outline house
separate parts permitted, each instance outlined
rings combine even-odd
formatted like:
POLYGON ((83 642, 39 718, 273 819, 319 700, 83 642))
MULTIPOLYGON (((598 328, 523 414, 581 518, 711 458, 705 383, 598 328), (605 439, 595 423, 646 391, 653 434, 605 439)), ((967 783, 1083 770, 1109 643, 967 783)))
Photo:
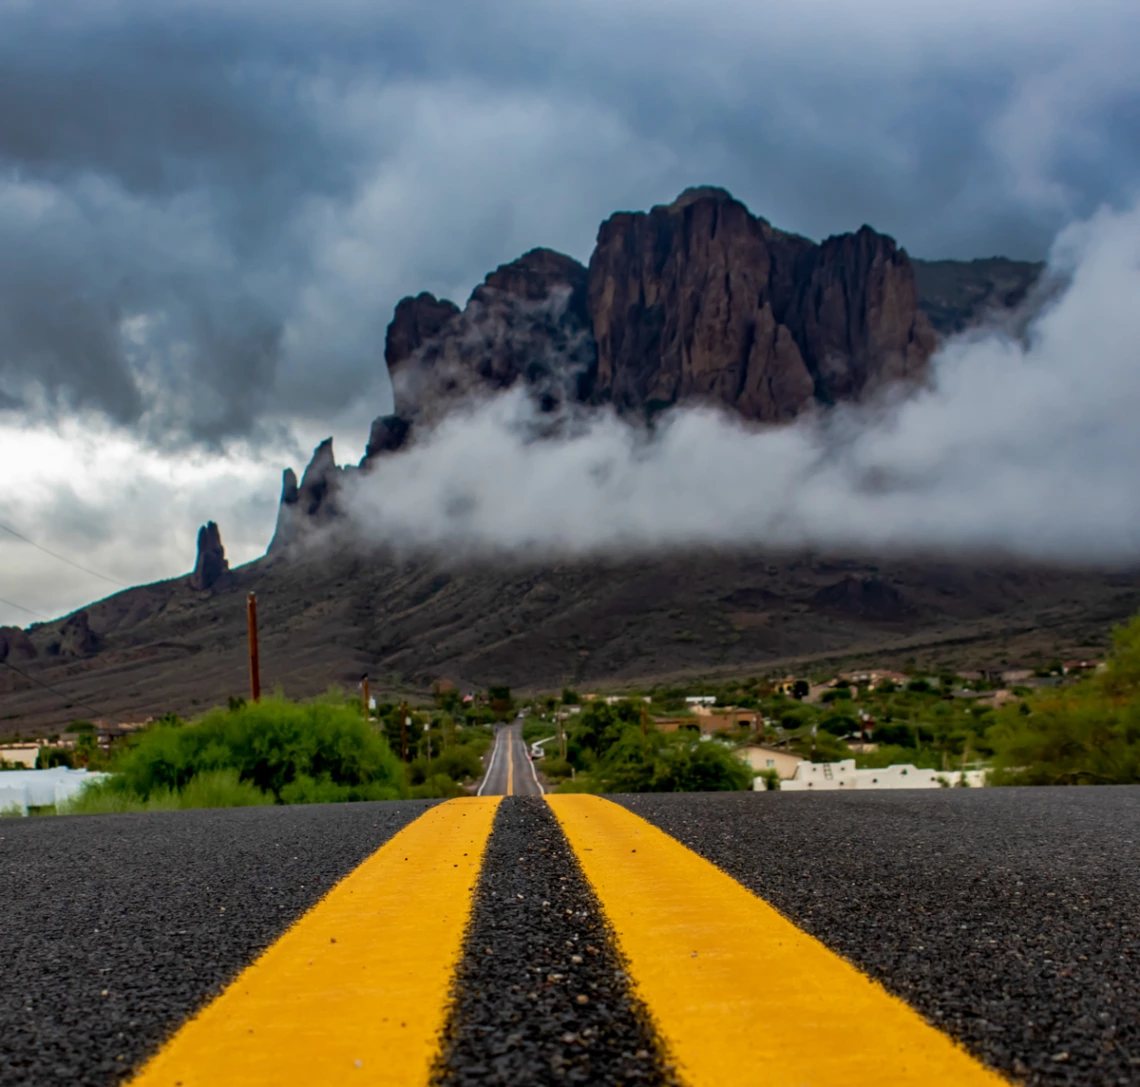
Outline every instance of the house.
POLYGON ((34 768, 39 751, 40 743, 22 743, 0 744, 0 762, 5 762, 9 764, 17 764, 29 768, 34 768))
POLYGON ((1033 671, 1030 669, 1015 669, 1002 672, 1000 676, 1000 680, 1007 685, 1022 684, 1033 678, 1033 671))
POLYGON ((910 677, 903 673, 885 670, 870 669, 866 670, 841 674, 838 678, 849 683, 870 689, 874 689, 889 681, 899 687, 905 686, 910 677))
POLYGON ((716 701, 716 696, 712 695, 706 696, 687 696, 685 700, 688 705, 695 708, 697 707, 710 706, 714 705, 716 701))
POLYGON ((734 715, 704 713, 694 716, 658 718, 650 723, 661 732, 675 732, 682 728, 699 729, 702 736, 710 736, 716 733, 732 731, 739 726, 734 715))
MULTIPOLYGON (((781 781, 781 791, 828 791, 842 789, 902 789, 939 788, 957 785, 963 779, 972 788, 986 785, 986 772, 981 770, 962 770, 940 771, 916 768, 913 764, 897 764, 877 769, 856 769, 854 759, 846 759, 833 763, 814 763, 804 760, 796 768, 793 777, 781 781)), ((753 785, 757 792, 765 788, 764 781, 753 785)))
POLYGON ((793 777, 799 764, 805 761, 802 757, 791 752, 760 744, 748 744, 737 749, 737 753, 757 774, 766 770, 776 770, 782 781, 793 777))

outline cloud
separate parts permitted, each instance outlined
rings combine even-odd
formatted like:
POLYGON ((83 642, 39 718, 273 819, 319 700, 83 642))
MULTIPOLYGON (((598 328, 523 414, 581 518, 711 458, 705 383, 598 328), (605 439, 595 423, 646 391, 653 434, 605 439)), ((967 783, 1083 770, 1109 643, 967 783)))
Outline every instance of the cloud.
POLYGON ((1061 233, 1051 253, 1051 270, 1068 284, 1055 302, 1031 323, 1025 344, 991 331, 954 341, 936 358, 930 388, 895 404, 847 408, 781 428, 755 429, 711 411, 677 410, 652 437, 606 414, 587 420, 561 441, 529 442, 525 401, 517 394, 499 398, 443 423, 425 443, 378 462, 371 476, 358 477, 346 504, 366 538, 409 548, 471 553, 580 556, 711 547, 779 549, 809 547, 850 552, 1000 556, 1082 565, 1135 563, 1140 557, 1140 506, 1133 481, 1140 454, 1140 373, 1136 344, 1140 339, 1140 207, 1118 214, 1107 209, 1061 233))
POLYGON ((1140 9, 1104 0, 917 5, 891 0, 822 0, 794 5, 721 0, 702 6, 629 0, 541 6, 516 0, 445 0, 430 20, 411 2, 302 4, 174 0, 160 7, 137 0, 60 0, 50 6, 11 2, 0 6, 0 412, 53 420, 91 409, 156 445, 274 442, 299 419, 362 429, 389 396, 381 358, 384 327, 399 296, 427 288, 463 298, 489 269, 538 244, 587 259, 598 222, 613 210, 667 201, 689 183, 721 183, 777 224, 817 237, 872 222, 921 255, 1039 255, 1060 225, 1106 201, 1121 207, 1140 169, 1139 77, 1126 46, 1140 35, 1140 9))
MULTIPOLYGON (((428 20, 412 0, 331 0, 321 5, 283 0, 55 0, 0 2, 0 444, 5 510, 39 541, 132 581, 187 570, 198 523, 218 518, 228 546, 251 558, 269 539, 280 468, 332 431, 340 449, 362 449, 370 419, 390 404, 382 358, 384 329, 398 297, 427 288, 463 301, 488 270, 538 244, 588 259, 599 222, 611 212, 669 201, 689 183, 721 184, 778 225, 817 237, 871 223, 922 256, 1041 255, 1062 225, 1105 205, 1127 207, 1140 175, 1140 75, 1126 47, 1140 37, 1140 7, 1113 0, 969 0, 946 6, 890 0, 809 0, 795 4, 730 0, 583 0, 561 5, 518 0, 440 0, 428 20), (25 469, 30 434, 51 444, 51 487, 25 469), (167 474, 174 462, 220 467, 225 487, 167 474), (148 525, 154 507, 167 511, 159 539, 148 525), (112 471, 99 448, 125 451, 112 471), (107 466, 97 485, 84 459, 107 466)), ((49 611, 78 606, 99 591, 1 541, 0 595, 49 611)), ((734 426, 684 417, 670 440, 715 443, 734 426)), ((820 458, 819 442, 771 436, 764 442, 792 442, 788 457, 820 458)), ((771 462, 741 488, 774 486, 786 466, 771 462)), ((596 424, 620 466, 624 432, 596 424)), ((499 431, 486 421, 489 457, 499 431)), ((1070 502, 1096 497, 1096 481, 1070 502)), ((869 438, 851 448, 869 457, 869 438)))
POLYGON ((218 520, 231 567, 262 555, 273 530, 280 484, 280 467, 292 449, 236 447, 224 456, 214 453, 161 453, 92 419, 67 424, 60 430, 37 425, 0 432, 0 458, 5 496, 0 522, 111 581, 78 570, 0 531, 0 595, 18 608, 0 602, 0 622, 27 626, 38 618, 58 616, 116 591, 118 585, 141 584, 191 571, 195 559, 197 527, 210 519, 218 520))

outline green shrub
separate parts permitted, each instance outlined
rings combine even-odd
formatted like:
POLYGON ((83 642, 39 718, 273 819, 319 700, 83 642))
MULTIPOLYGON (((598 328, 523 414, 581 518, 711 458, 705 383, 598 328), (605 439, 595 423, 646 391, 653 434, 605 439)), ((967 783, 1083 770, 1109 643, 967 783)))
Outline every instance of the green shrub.
POLYGON ((1113 631, 1114 648, 1103 672, 1090 676, 1072 687, 1044 690, 1020 706, 1006 705, 996 714, 996 722, 985 734, 995 753, 995 784, 1140 784, 1140 615, 1113 631))
POLYGON ((573 769, 569 762, 554 755, 545 756, 537 765, 549 780, 570 777, 573 769))
POLYGON ((328 699, 300 705, 278 697, 210 712, 194 725, 161 725, 143 732, 116 761, 112 789, 146 800, 164 790, 180 794, 197 776, 213 771, 229 770, 278 802, 396 799, 408 795, 403 768, 386 743, 353 708, 328 699))
POLYGON ((183 789, 158 788, 145 798, 124 790, 112 778, 86 785, 80 794, 61 807, 60 814, 102 814, 126 812, 269 805, 273 803, 272 796, 241 780, 234 769, 206 771, 191 779, 183 789))
POLYGON ((467 795, 466 790, 445 774, 433 774, 426 778, 422 784, 413 787, 411 791, 412 797, 420 799, 437 798, 449 798, 467 795))

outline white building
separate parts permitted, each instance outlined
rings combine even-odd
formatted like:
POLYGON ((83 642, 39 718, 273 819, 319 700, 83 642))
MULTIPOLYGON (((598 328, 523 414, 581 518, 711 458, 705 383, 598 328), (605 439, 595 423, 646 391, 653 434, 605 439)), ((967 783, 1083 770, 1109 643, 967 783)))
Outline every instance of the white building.
MULTIPOLYGON (((737 753, 755 772, 760 773, 767 770, 776 770, 781 780, 788 780, 794 776, 799 765, 805 761, 802 757, 791 752, 777 749, 758 744, 748 744, 737 749, 737 753)), ((764 787, 762 780, 760 787, 764 787)))
POLYGON ((24 770, 0 772, 0 812, 13 811, 26 816, 29 807, 42 807, 62 804, 78 794, 87 783, 107 778, 107 774, 63 767, 47 770, 24 770))
MULTIPOLYGON (((854 789, 917 789, 956 786, 964 777, 966 785, 979 788, 986 784, 986 772, 979 770, 938 771, 918 768, 910 764, 893 765, 877 769, 856 769, 854 758, 832 763, 814 763, 804 760, 796 766, 795 772, 790 778, 781 781, 780 790, 791 791, 854 789)), ((758 792, 766 787, 761 778, 753 786, 758 792)))

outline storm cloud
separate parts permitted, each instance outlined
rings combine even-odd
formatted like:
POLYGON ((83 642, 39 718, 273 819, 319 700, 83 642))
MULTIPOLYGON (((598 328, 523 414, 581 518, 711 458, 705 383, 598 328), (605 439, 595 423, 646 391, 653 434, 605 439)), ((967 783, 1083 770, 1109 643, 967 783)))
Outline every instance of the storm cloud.
POLYGON ((588 259, 597 225, 609 212, 669 200, 688 183, 720 183, 776 224, 816 237, 873 223, 922 256, 1041 255, 1059 226, 1101 204, 1125 201, 1140 172, 1140 77, 1127 46, 1140 36, 1140 11, 1122 3, 1041 0, 931 8, 884 0, 818 0, 797 5, 579 0, 559 5, 448 0, 427 9, 411 2, 302 4, 67 0, 47 5, 10 1, 0 6, 0 410, 44 419, 92 409, 155 445, 278 440, 292 420, 342 417, 358 427, 389 403, 381 350, 384 328, 400 295, 426 288, 463 299, 487 270, 539 243, 588 259))
MULTIPOLYGON (((721 184, 776 225, 817 238, 872 223, 921 257, 1044 256, 1057 232, 1101 207, 1131 207, 1140 175, 1139 6, 1124 0, 965 0, 952 5, 919 5, 898 0, 707 0, 571 0, 547 5, 518 0, 265 2, 222 0, 0 0, 0 514, 35 540, 127 583, 189 570, 198 524, 219 519, 232 562, 256 557, 271 534, 280 466, 299 463, 327 433, 355 460, 372 418, 392 404, 382 340, 396 300, 424 289, 462 301, 489 270, 539 244, 588 260, 599 222, 614 211, 671 201, 688 184, 721 184)), ((12 539, 0 540, 0 596, 49 615, 84 603, 108 588, 12 539)), ((28 622, 28 614, 0 605, 0 621, 28 622)))

